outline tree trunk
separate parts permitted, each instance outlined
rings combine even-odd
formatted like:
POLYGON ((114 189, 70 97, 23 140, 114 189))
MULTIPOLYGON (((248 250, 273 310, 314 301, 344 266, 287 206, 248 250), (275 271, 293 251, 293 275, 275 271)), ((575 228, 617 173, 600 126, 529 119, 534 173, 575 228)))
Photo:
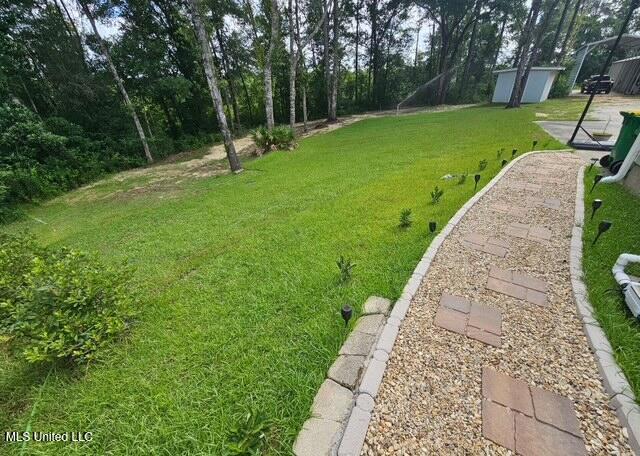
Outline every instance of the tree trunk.
POLYGON ((438 82, 438 88, 436 104, 440 105, 444 103, 446 98, 446 87, 448 82, 446 75, 449 69, 449 64, 448 66, 449 58, 448 56, 449 52, 449 41, 450 37, 445 26, 441 24, 440 28, 441 34, 441 42, 439 60, 439 67, 438 72, 441 76, 438 82))
POLYGON ((418 25, 416 37, 415 55, 414 58, 414 68, 417 67, 418 63, 419 47, 419 42, 421 26, 421 24, 419 21, 418 25))
POLYGON ((377 93, 379 60, 378 55, 378 37, 377 33, 378 29, 378 0, 372 0, 370 7, 370 13, 371 33, 369 51, 370 55, 369 57, 368 80, 369 101, 372 106, 377 105, 377 93))
POLYGON ((530 57, 523 75, 521 84, 520 85, 520 89, 519 100, 523 96, 527 81, 532 67, 538 63, 541 53, 541 48, 552 16, 555 9, 559 2, 559 0, 552 0, 549 10, 545 13, 540 25, 535 32, 536 38, 533 45, 530 57))
POLYGON ((355 13, 356 19, 355 44, 355 77, 354 100, 357 106, 359 102, 359 52, 360 30, 360 20, 361 0, 357 0, 355 13))
POLYGON ((223 37, 221 31, 216 28, 215 33, 220 49, 222 64, 226 81, 229 88, 229 96, 230 96, 234 114, 235 124, 234 130, 238 131, 241 129, 240 112, 236 94, 230 61, 227 55, 223 37))
POLYGON ((340 26, 339 21, 340 19, 339 14, 339 0, 334 0, 333 13, 333 59, 331 81, 330 110, 328 114, 328 121, 337 121, 337 102, 339 79, 340 62, 341 52, 339 48, 339 30, 340 26))
POLYGON ((527 30, 531 21, 532 13, 532 9, 529 9, 526 21, 522 31, 521 30, 520 36, 518 40, 518 46, 516 51, 514 54, 513 67, 517 67, 519 65, 521 54, 522 56, 523 40, 525 37, 524 31, 527 30))
POLYGON ((504 33, 508 17, 506 13, 503 20, 501 24, 496 50, 493 56, 490 68, 489 74, 491 75, 497 63, 504 37, 504 33))
POLYGON ((306 84, 305 82, 302 86, 302 105, 303 115, 304 133, 308 132, 308 125, 307 104, 307 95, 306 84))
POLYGON ((530 12, 530 17, 523 31, 523 36, 521 50, 521 54, 518 60, 519 62, 517 68, 513 87, 509 102, 506 107, 509 108, 515 108, 520 106, 521 98, 521 90, 522 78, 528 62, 527 58, 531 44, 533 32, 536 24, 541 4, 541 0, 533 0, 530 12))
MULTIPOLYGON (((295 36, 294 7, 293 0, 288 1, 289 9, 288 13, 289 21, 289 54, 290 52, 289 61, 289 124, 291 129, 294 130, 296 118, 296 81, 298 57, 298 52, 295 48, 295 36)), ((297 0, 296 2, 296 10, 297 8, 297 0)))
POLYGON ((143 115, 147 129, 148 134, 151 139, 155 138, 154 137, 151 128, 146 109, 142 109, 143 115))
POLYGON ((568 11, 569 7, 571 3, 571 0, 564 0, 565 2, 563 10, 557 26, 551 45, 550 45, 548 54, 545 56, 547 61, 550 62, 552 61, 555 55, 555 50, 557 46, 560 34, 562 30, 568 11))
POLYGON ((254 118, 252 103, 252 99, 249 93, 248 88, 241 69, 238 69, 238 72, 241 82, 245 96, 246 101, 248 110, 249 112, 249 117, 253 122, 254 118))
MULTIPOLYGON (((60 0, 60 4, 66 15, 69 23, 73 31, 73 35, 74 35, 83 66, 87 69, 87 63, 85 58, 84 49, 81 37, 75 24, 64 2, 64 0, 60 0)), ((54 2, 59 11, 60 11, 60 6, 58 6, 57 0, 54 2)), ((63 14, 60 12, 61 16, 63 14)))
POLYGON ((477 0, 474 11, 474 16, 472 30, 469 43, 469 47, 462 76, 458 97, 460 98, 463 97, 466 87, 468 75, 473 60, 475 55, 475 43, 477 35, 477 28, 481 9, 483 1, 481 0, 477 0))
POLYGON ((102 52, 107 61, 110 70, 114 78, 124 100, 125 104, 131 115, 143 146, 146 159, 148 163, 153 163, 153 158, 149 148, 145 134, 137 114, 125 88, 123 83, 111 58, 110 53, 106 44, 99 33, 94 19, 85 1, 83 0, 79 0, 80 5, 84 13, 89 21, 100 46, 102 52))
POLYGON ((575 4, 573 13, 569 24, 559 53, 557 54, 556 59, 559 60, 563 58, 568 44, 571 38, 576 21, 582 5, 582 0, 576 0, 576 4, 575 4))
MULTIPOLYGON (((323 24, 323 58, 325 86, 325 94, 327 98, 327 113, 331 113, 331 100, 330 91, 331 87, 330 82, 330 53, 329 55, 330 47, 330 35, 329 37, 330 29, 329 20, 327 19, 323 24)), ((329 5, 326 0, 322 0, 323 14, 328 18, 328 15, 329 5)))
POLYGON ((278 40, 279 32, 279 14, 277 0, 270 0, 271 32, 267 51, 265 56, 264 75, 265 106, 267 127, 271 131, 275 125, 273 105, 272 65, 273 55, 278 40))
POLYGON ((199 9, 198 0, 189 0, 189 4, 196 33, 201 49, 205 73, 221 133, 222 133, 227 156, 232 172, 239 173, 243 171, 241 164, 236 152, 231 133, 228 127, 221 96, 216 77, 216 73, 209 39, 202 20, 199 9))
POLYGON ((496 49, 491 62, 488 73, 489 78, 488 76, 487 92, 491 93, 491 89, 493 86, 493 71, 497 63, 501 48, 504 37, 504 33, 508 18, 508 16, 505 12, 500 28, 496 49))

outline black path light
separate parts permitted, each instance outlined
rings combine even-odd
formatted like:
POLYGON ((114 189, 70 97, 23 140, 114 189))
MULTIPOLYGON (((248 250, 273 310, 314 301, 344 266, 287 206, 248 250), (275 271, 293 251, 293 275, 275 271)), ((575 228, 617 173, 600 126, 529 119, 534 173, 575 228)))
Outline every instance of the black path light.
POLYGON ((474 177, 475 184, 474 187, 474 193, 477 189, 477 187, 479 180, 480 182, 481 175, 479 174, 475 174, 474 177))
POLYGON ((501 163, 501 168, 505 166, 508 163, 506 159, 503 159, 501 163))
POLYGON ((612 225, 612 222, 605 220, 601 222, 600 223, 598 227, 598 232, 591 246, 595 245, 601 235, 605 232, 609 230, 612 225))
POLYGON ((353 314, 353 310, 352 307, 348 305, 344 305, 341 310, 341 315, 343 319, 345 321, 345 325, 346 327, 353 314))
POLYGON ((437 226, 435 221, 430 221, 429 223, 429 227, 430 233, 434 233, 436 229, 436 225, 437 226))
POLYGON ((594 182, 590 191, 590 193, 594 190, 595 186, 602 180, 604 176, 602 175, 596 175, 594 178, 594 182))
POLYGON ((602 200, 598 199, 594 199, 592 203, 592 212, 591 219, 592 221, 597 210, 601 207, 603 203, 602 200))
POLYGON ((538 141, 537 140, 533 140, 532 145, 532 149, 533 151, 538 143, 538 141))
POLYGON ((512 151, 512 156, 510 157, 514 158, 516 155, 518 151, 517 147, 516 149, 515 147, 512 151))
POLYGON ((596 158, 592 158, 591 161, 591 165, 589 167, 588 172, 590 172, 594 166, 598 161, 600 159, 596 158))

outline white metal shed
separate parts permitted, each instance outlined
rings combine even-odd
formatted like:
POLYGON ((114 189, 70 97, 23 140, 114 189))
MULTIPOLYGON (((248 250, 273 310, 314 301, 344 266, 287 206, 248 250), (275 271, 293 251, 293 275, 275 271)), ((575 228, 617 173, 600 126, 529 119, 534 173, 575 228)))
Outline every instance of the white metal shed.
MULTIPOLYGON (((554 81, 558 73, 565 69, 561 67, 532 67, 523 93, 522 103, 538 103, 546 100, 548 96, 554 81)), ((517 68, 498 70, 492 72, 498 75, 496 84, 493 95, 492 102, 497 103, 508 103, 513 89, 517 68)))

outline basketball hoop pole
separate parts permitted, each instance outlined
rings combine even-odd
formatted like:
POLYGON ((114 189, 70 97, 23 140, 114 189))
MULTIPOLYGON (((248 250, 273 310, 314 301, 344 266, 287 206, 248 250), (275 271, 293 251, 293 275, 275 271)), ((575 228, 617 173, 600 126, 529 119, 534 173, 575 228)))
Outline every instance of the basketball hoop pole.
MULTIPOLYGON (((596 82, 596 87, 597 89, 597 84, 601 82, 613 58, 614 53, 617 48, 627 26, 635 10, 638 6, 640 0, 632 0, 627 14, 614 44, 609 53, 607 60, 603 66, 596 82)), ((595 88, 591 93, 578 122, 568 143, 568 145, 573 145, 575 139, 577 134, 580 129, 596 93, 595 88)))

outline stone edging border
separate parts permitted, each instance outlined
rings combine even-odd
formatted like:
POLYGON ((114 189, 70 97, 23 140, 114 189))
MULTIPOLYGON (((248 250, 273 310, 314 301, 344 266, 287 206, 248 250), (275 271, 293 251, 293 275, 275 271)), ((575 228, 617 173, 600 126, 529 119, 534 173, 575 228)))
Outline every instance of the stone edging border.
POLYGON ((640 406, 636 403, 634 394, 624 374, 619 367, 613 355, 613 350, 603 330, 594 316, 592 307, 588 299, 587 289, 583 281, 582 264, 584 213, 584 172, 586 164, 580 168, 577 179, 574 228, 572 230, 570 253, 570 267, 572 288, 578 311, 582 319, 584 332, 595 357, 606 390, 610 397, 610 404, 617 414, 622 426, 626 429, 630 446, 636 455, 640 455, 640 406))
MULTIPOLYGON (((446 238, 469 210, 519 161, 525 157, 538 153, 565 152, 573 151, 573 149, 562 149, 558 150, 549 150, 531 151, 523 154, 509 162, 502 170, 460 208, 443 229, 432 241, 406 284, 400 297, 396 302, 377 342, 376 351, 380 350, 390 355, 399 331, 400 326, 406 315, 412 300, 419 288, 438 250, 446 238)), ((387 361, 377 360, 367 366, 362 378, 362 385, 366 385, 366 390, 359 389, 358 399, 363 395, 369 396, 367 402, 357 400, 349 418, 337 451, 337 456, 359 456, 363 447, 379 387, 382 382, 387 365, 387 361)), ((316 454, 325 454, 320 451, 316 454)))

